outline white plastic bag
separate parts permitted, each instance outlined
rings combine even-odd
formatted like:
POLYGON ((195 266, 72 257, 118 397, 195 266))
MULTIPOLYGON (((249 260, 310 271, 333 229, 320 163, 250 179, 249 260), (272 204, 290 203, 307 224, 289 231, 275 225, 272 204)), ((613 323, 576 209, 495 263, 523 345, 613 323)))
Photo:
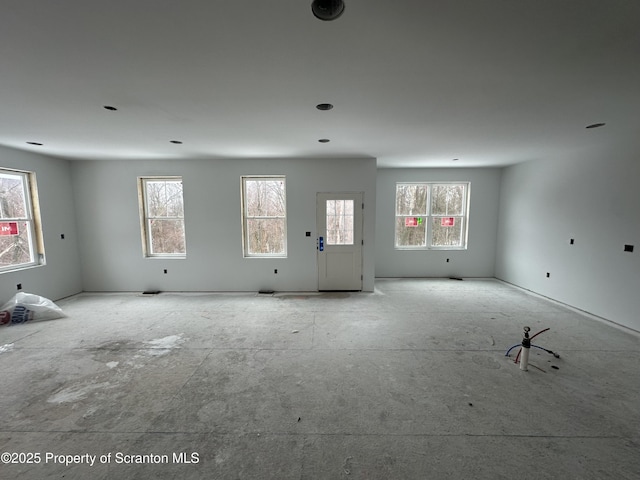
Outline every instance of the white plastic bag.
POLYGON ((64 317, 66 316, 60 307, 47 298, 32 294, 23 292, 18 292, 15 296, 0 308, 0 325, 15 324, 20 324, 32 320, 50 320, 64 317))

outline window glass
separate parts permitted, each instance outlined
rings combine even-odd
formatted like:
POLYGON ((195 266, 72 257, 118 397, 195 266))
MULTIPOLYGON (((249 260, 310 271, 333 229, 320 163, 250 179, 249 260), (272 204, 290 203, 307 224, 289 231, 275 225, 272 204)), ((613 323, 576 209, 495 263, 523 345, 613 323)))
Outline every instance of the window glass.
POLYGON ((12 270, 36 265, 44 261, 44 252, 42 246, 42 236, 39 219, 33 210, 33 205, 37 205, 37 199, 35 193, 35 174, 28 172, 14 171, 0 168, 0 272, 12 270))
POLYGON ((353 245, 354 239, 354 199, 347 199, 345 200, 326 200, 326 224, 327 232, 326 245, 353 245))
POLYGON ((286 194, 285 177, 243 177, 242 182, 244 249, 245 256, 286 256, 286 194))
POLYGON ((169 177, 159 178, 140 178, 143 198, 143 224, 144 247, 147 256, 186 256, 186 248, 184 214, 183 189, 182 179, 178 177, 169 177))
POLYGON ((466 248, 467 244, 468 202, 469 183, 398 183, 396 190, 395 247, 401 249, 413 249, 440 248, 447 249, 466 248))
POLYGON ((396 215, 425 215, 427 212, 427 184, 398 184, 396 191, 396 215))
POLYGON ((396 217, 396 229, 395 233, 396 237, 396 247, 424 247, 426 244, 426 226, 425 217, 396 217))
POLYGON ((463 218, 459 217, 432 217, 432 237, 431 244, 434 246, 447 247, 461 247, 463 238, 462 236, 463 230, 463 218))
POLYGON ((465 190, 464 185, 453 185, 433 185, 431 196, 432 200, 431 205, 431 211, 432 215, 462 215, 464 206, 465 194, 465 190))

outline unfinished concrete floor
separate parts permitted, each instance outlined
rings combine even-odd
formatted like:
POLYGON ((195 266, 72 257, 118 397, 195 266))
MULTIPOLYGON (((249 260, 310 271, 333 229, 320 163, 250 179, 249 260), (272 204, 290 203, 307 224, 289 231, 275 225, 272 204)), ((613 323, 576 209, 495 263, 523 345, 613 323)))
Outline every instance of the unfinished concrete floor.
POLYGON ((0 328, 0 451, 26 454, 9 458, 18 462, 40 458, 39 463, 0 464, 0 477, 10 479, 343 479, 640 479, 640 342, 638 336, 494 280, 379 279, 374 293, 284 294, 261 296, 254 294, 82 294, 58 302, 68 318, 0 328), (559 353, 560 358, 532 348, 529 372, 522 372, 504 352, 519 341, 525 324, 534 332, 551 327, 533 342, 559 353), (78 455, 74 462, 96 462, 65 465, 55 455, 78 455))

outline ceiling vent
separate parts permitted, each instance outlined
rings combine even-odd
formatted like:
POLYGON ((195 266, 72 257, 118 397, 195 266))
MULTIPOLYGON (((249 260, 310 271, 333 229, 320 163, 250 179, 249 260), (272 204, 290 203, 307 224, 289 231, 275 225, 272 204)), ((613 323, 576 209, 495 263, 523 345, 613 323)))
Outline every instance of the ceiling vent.
POLYGON ((331 21, 336 19, 341 16, 344 11, 345 6, 343 0, 313 0, 312 5, 312 11, 315 17, 323 21, 331 21))

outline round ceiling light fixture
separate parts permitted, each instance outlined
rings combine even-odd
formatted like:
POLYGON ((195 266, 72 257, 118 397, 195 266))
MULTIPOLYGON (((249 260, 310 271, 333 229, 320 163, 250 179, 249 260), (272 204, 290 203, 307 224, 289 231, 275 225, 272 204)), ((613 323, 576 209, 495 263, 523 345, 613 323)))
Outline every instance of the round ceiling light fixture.
POLYGON ((605 126, 605 123, 593 123, 595 124, 591 124, 585 127, 587 129, 599 128, 605 126))
POLYGON ((333 105, 329 103, 323 103, 316 105, 317 110, 326 111, 333 109, 333 105))
POLYGON ((323 143, 329 143, 330 141, 330 139, 324 138, 320 139, 319 138, 318 142, 323 143))
POLYGON ((345 6, 343 0, 313 0, 311 8, 315 17, 323 21, 331 21, 336 19, 341 16, 344 11, 345 6))

